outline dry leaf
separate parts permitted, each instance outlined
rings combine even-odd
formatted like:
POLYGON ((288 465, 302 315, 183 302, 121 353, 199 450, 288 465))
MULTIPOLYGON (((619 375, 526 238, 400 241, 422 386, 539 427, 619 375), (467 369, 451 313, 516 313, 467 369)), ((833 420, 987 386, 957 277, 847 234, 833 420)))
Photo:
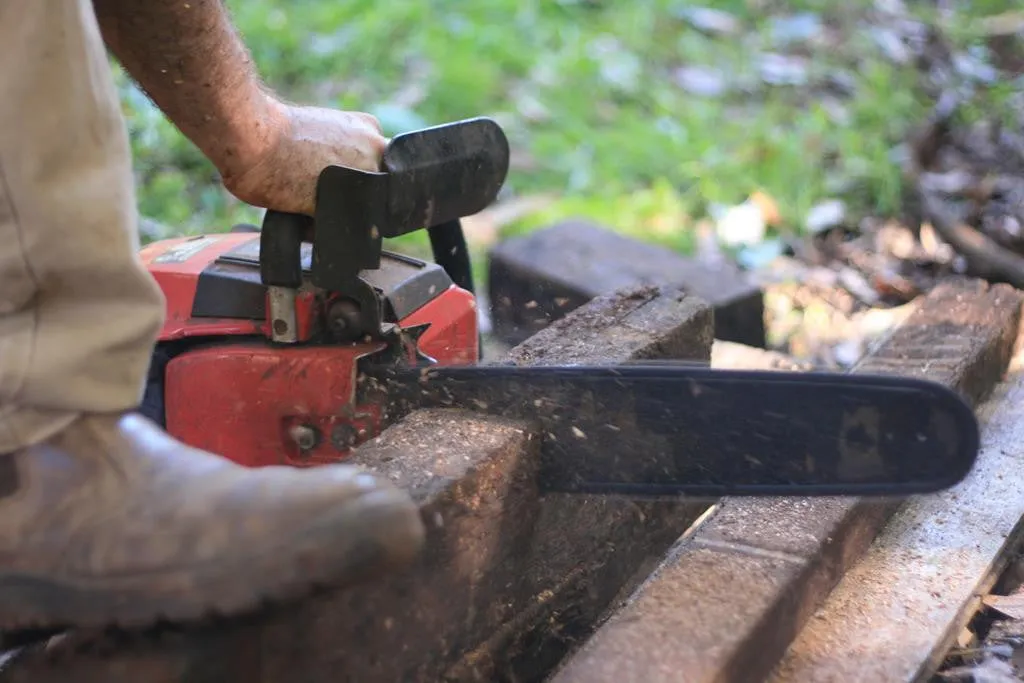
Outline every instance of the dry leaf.
POLYGON ((716 232, 721 243, 729 247, 756 244, 764 239, 767 223, 760 207, 749 199, 741 204, 725 208, 715 207, 713 214, 716 220, 716 232))
POLYGON ((688 7, 679 12, 680 17, 687 21, 690 25, 698 30, 709 34, 734 35, 740 31, 742 27, 738 19, 734 16, 724 11, 706 7, 688 7))
POLYGON ((775 200, 765 193, 761 191, 755 191, 749 196, 749 201, 757 206, 760 210, 766 224, 772 226, 778 227, 782 222, 781 213, 775 200))
POLYGON ((1006 596, 994 595, 986 595, 983 599, 983 603, 987 606, 1008 617, 1015 620, 1020 620, 1024 619, 1024 592, 1020 592, 1015 594, 1006 596))
POLYGON ((979 23, 982 32, 988 35, 1012 35, 1017 34, 1024 30, 1024 12, 1017 10, 1011 10, 1000 14, 991 15, 980 20, 979 23))
POLYGON ((958 648, 965 649, 972 647, 976 644, 976 638, 974 633, 969 627, 965 627, 959 634, 956 641, 958 648))
POLYGON ((846 218, 846 206, 842 200, 828 200, 817 204, 811 208, 805 219, 805 228, 812 233, 819 233, 840 226, 846 218))

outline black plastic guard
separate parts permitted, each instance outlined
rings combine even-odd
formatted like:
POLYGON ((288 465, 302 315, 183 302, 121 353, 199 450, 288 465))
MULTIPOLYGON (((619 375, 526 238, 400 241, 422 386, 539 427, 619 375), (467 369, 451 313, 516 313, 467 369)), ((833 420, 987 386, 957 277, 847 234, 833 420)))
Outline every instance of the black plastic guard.
POLYGON ((382 165, 389 178, 387 221, 382 227, 383 237, 394 237, 416 229, 433 226, 478 213, 494 201, 505 180, 509 168, 510 150, 506 136, 498 124, 490 119, 481 117, 428 128, 396 136, 391 142, 383 157, 382 165))
POLYGON ((504 131, 493 121, 486 118, 475 118, 403 134, 393 138, 382 159, 383 172, 372 173, 340 166, 328 166, 318 178, 313 259, 313 280, 316 285, 332 291, 347 291, 360 271, 378 269, 382 238, 391 238, 446 223, 478 212, 494 201, 506 177, 509 165, 509 147, 504 131))

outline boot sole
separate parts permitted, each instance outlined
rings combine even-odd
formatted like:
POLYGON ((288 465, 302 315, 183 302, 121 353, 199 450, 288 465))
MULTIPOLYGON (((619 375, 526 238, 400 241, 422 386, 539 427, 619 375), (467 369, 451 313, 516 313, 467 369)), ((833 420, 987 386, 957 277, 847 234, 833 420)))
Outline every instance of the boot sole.
POLYGON ((324 589, 344 588, 412 563, 422 544, 423 529, 418 510, 401 491, 379 491, 368 493, 273 547, 193 568, 184 568, 156 574, 93 578, 67 577, 52 578, 0 571, 0 628, 4 630, 92 628, 145 628, 165 622, 184 623, 220 617, 230 617, 297 600, 324 589))

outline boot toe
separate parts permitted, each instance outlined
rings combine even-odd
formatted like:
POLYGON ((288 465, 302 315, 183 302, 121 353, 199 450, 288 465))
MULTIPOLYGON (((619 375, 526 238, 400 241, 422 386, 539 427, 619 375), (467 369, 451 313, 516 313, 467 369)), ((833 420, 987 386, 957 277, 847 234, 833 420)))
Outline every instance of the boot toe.
POLYGON ((347 584, 376 573, 409 564, 423 547, 425 532, 419 509, 409 494, 386 479, 347 465, 333 465, 309 469, 269 468, 250 470, 234 484, 237 505, 228 514, 240 523, 229 525, 235 530, 229 546, 238 550, 236 565, 265 566, 269 583, 347 584))
POLYGON ((10 538, 21 538, 16 548, 5 549, 10 560, 0 566, 0 626, 144 626, 160 619, 191 620, 210 614, 230 615, 254 609, 265 603, 297 599, 320 587, 339 588, 376 577, 413 562, 426 539, 419 508, 408 493, 385 478, 346 464, 302 469, 285 467, 245 468, 209 453, 184 446, 150 423, 98 416, 83 418, 45 444, 8 456, 12 469, 27 486, 3 506, 10 538))
POLYGON ((418 553, 424 541, 424 528, 419 509, 408 493, 384 478, 348 465, 333 465, 308 469, 267 472, 268 484, 284 492, 277 511, 283 527, 279 533, 298 536, 305 534, 318 539, 317 545, 322 542, 338 548, 331 555, 342 565, 346 564, 344 547, 351 547, 352 563, 359 557, 374 557, 373 565, 389 567, 407 563, 418 553))

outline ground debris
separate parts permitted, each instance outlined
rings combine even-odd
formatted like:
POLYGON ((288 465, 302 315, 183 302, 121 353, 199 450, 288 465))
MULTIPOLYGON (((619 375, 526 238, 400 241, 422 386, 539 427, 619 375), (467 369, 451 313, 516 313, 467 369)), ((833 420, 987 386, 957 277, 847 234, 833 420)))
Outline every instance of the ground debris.
MULTIPOLYGON (((893 152, 904 170, 905 203, 901 212, 883 217, 855 215, 840 198, 815 204, 803 218, 803 237, 780 240, 785 246, 774 253, 760 244, 756 259, 749 257, 755 247, 746 247, 739 262, 757 274, 765 292, 767 347, 810 361, 825 369, 848 369, 882 331, 863 332, 855 322, 858 317, 905 306, 947 279, 972 276, 1024 288, 1024 90, 1014 84, 1024 84, 1024 39, 1018 30, 1024 13, 1014 10, 987 18, 978 25, 988 43, 987 52, 964 48, 939 24, 916 19, 905 1, 878 0, 862 25, 872 39, 892 61, 916 66, 921 90, 934 102, 933 112, 893 152), (1001 107, 985 107, 994 84, 1009 84, 1017 93, 1001 107)), ((812 14, 796 23, 811 34, 812 14)))
POLYGON ((975 665, 967 665, 948 670, 939 675, 935 681, 943 683, 1018 683, 1022 680, 1015 675, 1013 666, 1003 660, 995 657, 988 657, 975 665))
POLYGON ((1016 621, 1024 620, 1024 592, 1018 592, 1007 596, 993 595, 986 596, 983 600, 984 604, 1005 616, 1016 621))
POLYGON ((977 93, 990 82, 1011 79, 1016 62, 1024 59, 1024 46, 1003 44, 999 30, 991 35, 995 66, 973 64, 969 55, 956 52, 938 31, 933 31, 917 55, 927 76, 927 87, 935 102, 931 116, 911 136, 905 170, 919 204, 919 223, 930 225, 962 258, 966 273, 1024 288, 1024 132, 1024 96, 1019 92, 1003 111, 971 112, 978 107, 977 93))
POLYGON ((982 598, 982 609, 975 616, 968 630, 972 634, 971 642, 960 643, 947 654, 944 665, 933 677, 931 683, 1021 683, 1024 679, 1024 593, 1019 586, 1015 586, 1015 568, 1012 564, 1005 573, 1001 582, 1005 585, 982 598))
POLYGON ((757 273, 765 293, 765 316, 769 348, 810 362, 820 369, 849 369, 912 311, 919 296, 933 287, 937 279, 924 271, 910 268, 878 239, 874 229, 870 225, 861 236, 849 241, 835 242, 836 237, 830 233, 804 245, 800 256, 781 256, 757 273))
POLYGON ((1019 683, 1024 680, 1021 673, 1024 667, 1024 622, 1012 619, 995 621, 988 629, 984 639, 974 641, 966 646, 953 649, 948 655, 944 666, 932 679, 931 683, 1019 683))

